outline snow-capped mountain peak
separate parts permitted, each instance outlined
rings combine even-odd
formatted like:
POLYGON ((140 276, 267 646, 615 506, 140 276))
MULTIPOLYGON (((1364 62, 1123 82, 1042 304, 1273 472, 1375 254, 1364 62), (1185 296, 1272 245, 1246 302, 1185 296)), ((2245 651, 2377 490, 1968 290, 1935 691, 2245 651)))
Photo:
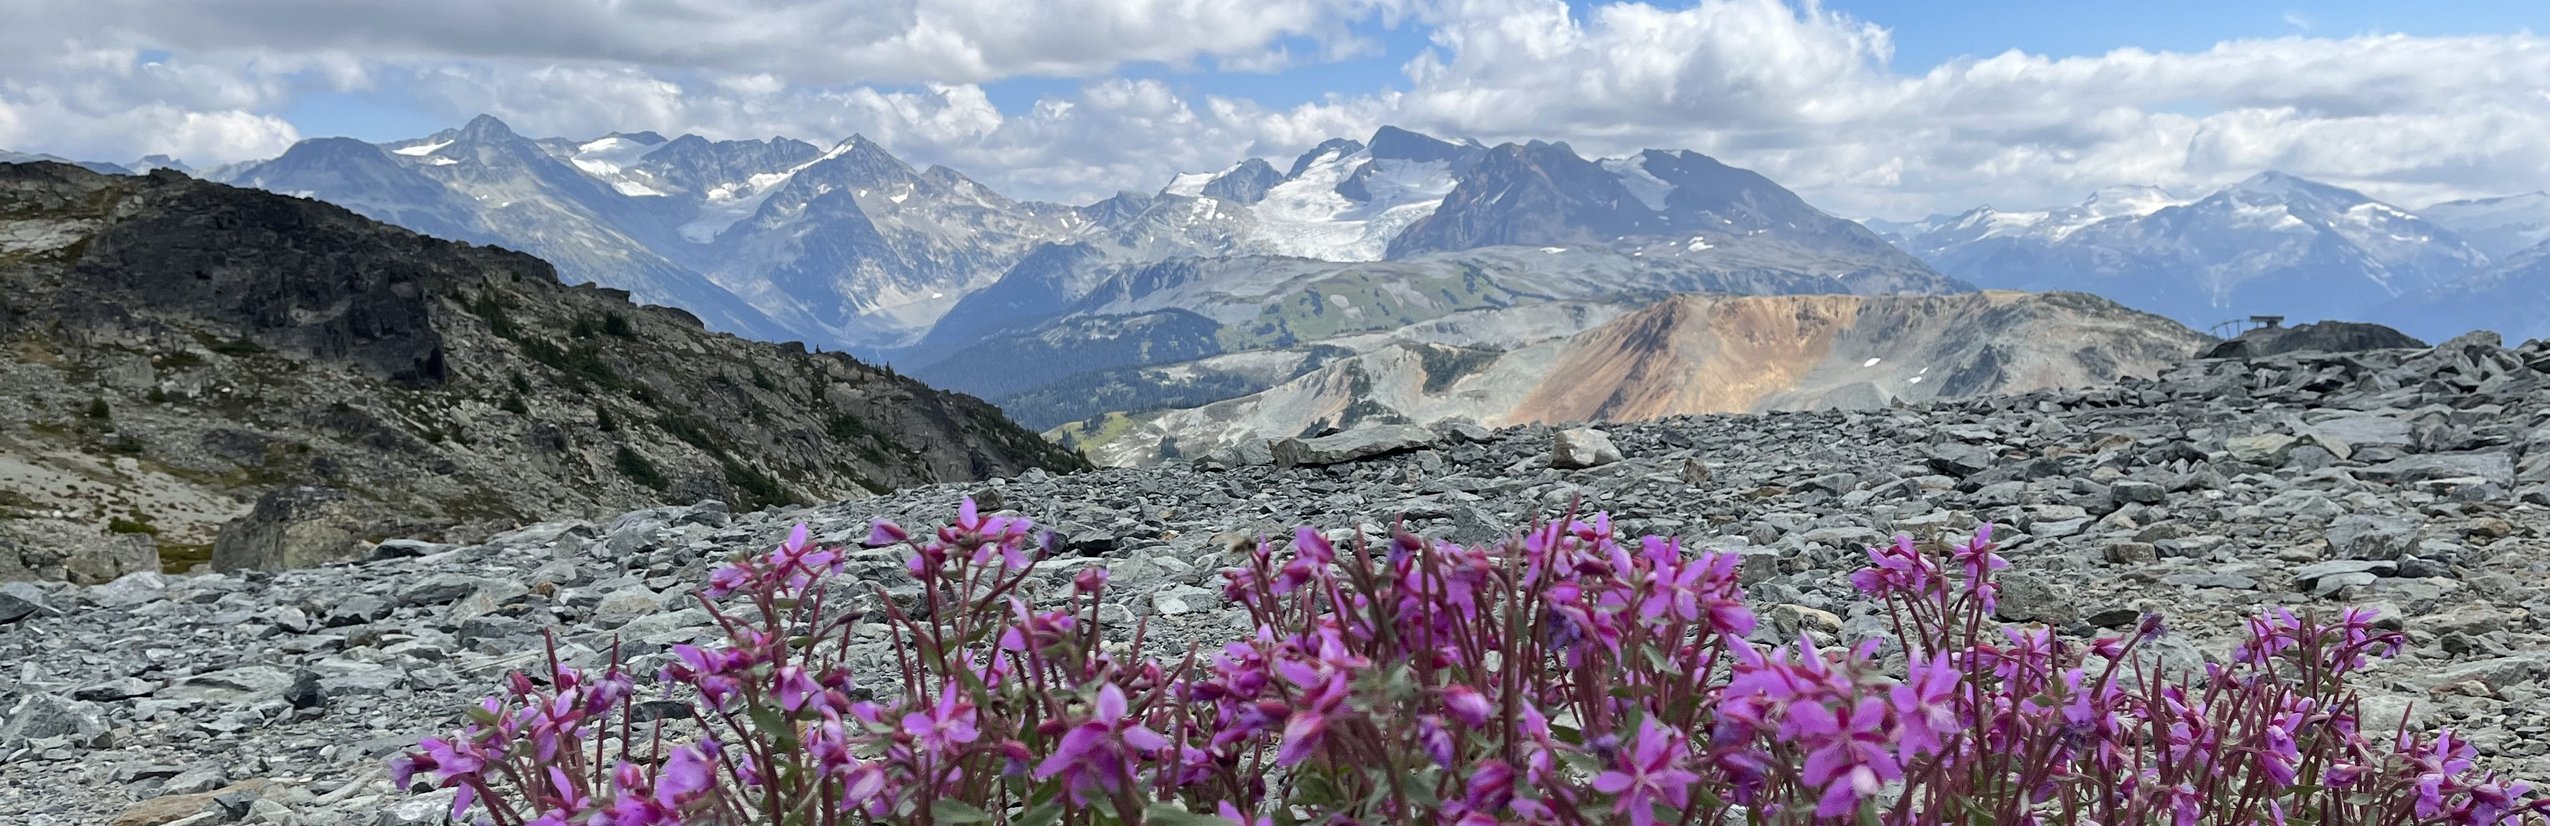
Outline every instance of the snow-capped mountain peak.
POLYGON ((2121 185, 2100 188, 2076 204, 2037 210, 1999 210, 1988 204, 1953 216, 1937 216, 1897 228, 1897 235, 1904 237, 1952 238, 1963 244, 1992 237, 2026 237, 2055 242, 2083 229, 2110 219, 2144 217, 2173 206, 2182 206, 2192 201, 2170 193, 2161 187, 2145 185, 2121 185))
POLYGON ((1486 148, 1466 138, 1457 143, 1443 140, 1389 125, 1382 125, 1365 144, 1365 150, 1374 158, 1425 162, 1452 161, 1467 153, 1486 148))
POLYGON ((616 132, 588 138, 528 138, 492 116, 424 137, 382 144, 310 142, 224 178, 324 198, 439 234, 526 249, 556 261, 563 277, 632 289, 642 298, 709 310, 704 317, 722 329, 787 332, 827 346, 895 347, 937 324, 941 315, 1044 244, 1077 245, 1110 262, 1261 254, 1354 263, 1494 246, 1610 248, 1613 254, 1686 258, 1675 267, 1768 267, 1812 278, 1864 272, 1943 280, 1858 227, 1822 214, 1761 177, 1688 152, 1651 151, 1599 165, 1559 143, 1484 145, 1383 125, 1366 137, 1327 140, 1280 167, 1260 157, 1175 179, 1156 194, 1129 194, 1079 207, 1011 200, 945 166, 917 169, 861 134, 824 146, 788 139, 714 141, 693 135, 616 132), (1461 215, 1412 235, 1466 187, 1478 194, 1460 201, 1461 215))
POLYGON ((468 122, 456 132, 456 136, 460 141, 475 142, 493 142, 518 140, 519 136, 505 123, 492 115, 480 114, 468 122))
POLYGON ((2355 190, 2268 170, 2191 200, 2155 187, 2110 187, 2072 206, 2025 213, 1980 208, 1944 221, 1926 221, 1903 232, 1901 244, 1944 272, 1988 287, 2031 290, 2076 290, 2097 293, 2201 327, 2246 314, 2285 315, 2299 321, 2351 316, 2393 297, 2457 279, 2485 265, 2487 257, 2432 222, 2355 190))
POLYGON ((1203 173, 1182 172, 1176 174, 1168 184, 1161 189, 1160 194, 1190 197, 1202 197, 1204 187, 1212 181, 1239 168, 1239 164, 1234 165, 1219 172, 1203 173))
POLYGON ((2432 205, 2418 210, 2418 214, 2453 232, 2493 258, 2506 259, 2520 251, 2550 242, 2550 192, 2534 192, 2502 197, 2451 201, 2432 205))
MULTIPOLYGON (((1384 257, 1392 240, 1410 225, 1436 210, 1458 182, 1454 172, 1461 150, 1457 145, 1387 126, 1375 134, 1375 144, 1340 138, 1327 141, 1299 158, 1288 175, 1264 189, 1261 198, 1249 206, 1252 219, 1244 243, 1254 251, 1331 260, 1378 260, 1384 257)), ((1245 161, 1228 172, 1236 175, 1250 169, 1245 161)))

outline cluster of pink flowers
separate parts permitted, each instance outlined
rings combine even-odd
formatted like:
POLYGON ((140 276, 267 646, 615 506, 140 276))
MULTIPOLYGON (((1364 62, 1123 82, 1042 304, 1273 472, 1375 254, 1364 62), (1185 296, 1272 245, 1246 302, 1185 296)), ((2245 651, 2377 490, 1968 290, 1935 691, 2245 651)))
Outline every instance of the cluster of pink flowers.
POLYGON ((1037 570, 1057 562, 1026 519, 980 514, 968 500, 953 523, 925 533, 878 522, 870 546, 905 545, 918 597, 844 579, 842 551, 810 543, 802 526, 776 549, 717 569, 700 597, 728 636, 723 646, 674 646, 652 689, 693 709, 688 722, 636 721, 637 680, 615 665, 597 675, 551 664, 543 681, 515 674, 455 732, 394 761, 398 781, 460 789, 454 815, 499 826, 629 826, 704 823, 1315 824, 2130 823, 2541 824, 2550 802, 2479 767, 2473 747, 2448 733, 2361 732, 2347 675, 2401 644, 2359 610, 2328 619, 2278 609, 2256 618, 2231 662, 2171 673, 2143 645, 2166 633, 2155 616, 2121 636, 2075 643, 2048 629, 1990 622, 2003 560, 1986 529, 1968 542, 1929 549, 1906 538, 1876 549, 1850 582, 1886 609, 1892 639, 1759 644, 1734 555, 1684 549, 1675 539, 1617 537, 1606 517, 1555 519, 1502 543, 1467 547, 1408 534, 1338 541, 1310 529, 1259 546, 1223 575, 1225 596, 1247 614, 1249 630, 1219 648, 1150 656, 1149 627, 1102 628, 1107 571, 1081 567, 1062 588, 1037 570), (858 625, 881 618, 892 627, 894 701, 870 701, 848 668, 858 625))

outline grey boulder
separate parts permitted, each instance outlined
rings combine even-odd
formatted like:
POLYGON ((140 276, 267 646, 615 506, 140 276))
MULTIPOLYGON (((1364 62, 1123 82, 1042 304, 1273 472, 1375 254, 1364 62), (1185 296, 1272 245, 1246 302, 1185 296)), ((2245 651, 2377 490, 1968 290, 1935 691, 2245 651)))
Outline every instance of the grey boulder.
POLYGON ((1270 453, 1276 465, 1287 467, 1332 465, 1427 447, 1436 442, 1434 431, 1415 425, 1379 425, 1316 438, 1289 438, 1273 443, 1270 453))

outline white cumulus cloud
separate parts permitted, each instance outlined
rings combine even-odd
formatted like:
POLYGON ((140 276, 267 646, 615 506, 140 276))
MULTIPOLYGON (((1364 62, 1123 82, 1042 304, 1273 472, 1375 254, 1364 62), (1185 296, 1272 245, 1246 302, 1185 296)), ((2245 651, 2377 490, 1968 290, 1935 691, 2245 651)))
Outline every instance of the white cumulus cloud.
POLYGON ((724 138, 790 135, 824 144, 860 132, 918 163, 945 163, 1015 196, 1083 200, 1260 155, 1281 163, 1319 141, 1394 124, 1455 138, 1565 140, 1589 155, 1688 147, 1761 171, 1838 213, 1908 217, 1985 203, 2019 208, 2072 201, 2100 186, 2146 182, 2196 192, 2272 168, 2355 187, 2407 205, 2550 186, 2550 40, 2526 32, 2452 37, 2294 35, 2225 41, 2199 51, 2122 50, 2062 58, 2013 50, 1920 67, 1895 67, 1895 35, 1883 25, 1805 0, 1699 0, 1683 3, 1541 0, 909 0, 659 0, 637 7, 611 0, 311 4, 303 0, 168 4, 129 0, 21 0, 0 11, 0 147, 110 160, 170 150, 202 163, 271 154, 296 135, 282 113, 314 90, 373 90, 454 122, 487 111, 530 133, 579 137, 632 128, 724 138), (1339 74, 1303 68, 1377 53, 1376 34, 1395 29, 1423 40, 1398 70, 1270 103, 1215 83, 1223 73, 1336 84, 1339 74), (1002 82, 1026 76, 1072 80, 1033 103, 994 106, 1002 82))

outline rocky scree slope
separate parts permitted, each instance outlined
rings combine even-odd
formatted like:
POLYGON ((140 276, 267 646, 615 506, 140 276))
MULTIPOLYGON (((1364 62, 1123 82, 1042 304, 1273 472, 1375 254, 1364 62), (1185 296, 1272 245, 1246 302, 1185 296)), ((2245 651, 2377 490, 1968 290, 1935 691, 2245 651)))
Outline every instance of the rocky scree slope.
MULTIPOLYGON (((2189 362, 2152 380, 1880 409, 1684 417, 1590 429, 1379 428, 1286 445, 1291 464, 1208 471, 1174 468, 1013 477, 742 516, 717 503, 636 511, 609 520, 545 522, 465 546, 384 542, 367 562, 277 573, 133 574, 103 586, 0 584, 0 683, 0 816, 38 826, 96 823, 439 824, 449 793, 410 798, 386 783, 382 759, 444 729, 506 670, 532 665, 543 628, 558 627, 562 656, 589 665, 618 639, 638 674, 653 674, 671 645, 715 637, 711 619, 689 596, 715 563, 774 543, 801 520, 826 542, 857 542, 873 517, 934 525, 966 494, 1060 531, 1040 587, 1060 591, 1087 565, 1113 570, 1111 622, 1145 617, 1163 649, 1216 645, 1246 626, 1216 588, 1234 546, 1302 524, 1377 533, 1398 517, 1425 534, 1478 541, 1574 502, 1613 513, 1626 531, 1668 533, 1744 555, 1745 586, 1766 617, 1761 638, 1884 639, 1886 617, 1854 596, 1845 576, 1891 533, 1960 537, 1988 520, 2011 558, 2000 614, 2011 622, 2044 622, 2074 642, 2164 610, 2173 632, 2147 649, 2159 667, 2190 670, 2229 653, 2242 617, 2267 606, 2377 606, 2412 642, 2402 656, 2365 671, 2367 727, 2448 726, 2469 735, 2489 765, 2535 780, 2550 772, 2550 571, 2550 344, 2508 349, 2481 337, 2430 348, 2189 362)), ((848 578, 908 596, 898 551, 852 551, 848 578)), ((880 688, 896 679, 881 625, 856 642, 880 688)))
MULTIPOLYGON (((1386 335, 1342 338, 1328 350, 1357 349, 1307 364, 1299 374, 1247 395, 1186 408, 1149 411, 1067 424, 1057 430, 1101 464, 1140 465, 1231 450, 1261 458, 1268 440, 1379 423, 1429 424, 1461 419, 1494 426, 1531 422, 1630 421, 1690 414, 1826 408, 1874 408, 1893 403, 2110 383, 2122 375, 2154 376, 2211 341, 2177 323, 2086 294, 1993 292, 1930 296, 1888 295, 1676 296, 1640 306, 1574 306, 1585 325, 1566 324, 1554 305, 1514 309, 1508 316, 1538 319, 1538 326, 1415 324, 1386 335)), ((1186 376, 1158 370, 1166 386, 1186 376)))
POLYGON ((289 567, 342 559, 387 536, 482 538, 494 528, 561 516, 611 513, 651 502, 720 499, 746 508, 838 499, 915 484, 1078 467, 1081 460, 1006 421, 994 408, 847 358, 711 333, 684 311, 633 305, 622 291, 560 285, 549 265, 521 253, 432 239, 317 202, 197 181, 167 170, 130 178, 44 163, 0 165, 0 388, 0 576, 105 580, 170 556, 228 567, 289 567))
MULTIPOLYGON (((1526 318, 1559 304, 1604 304, 1627 310, 1678 294, 1704 293, 1744 295, 1885 294, 1889 289, 1857 290, 1849 280, 1768 267, 1706 266, 1590 248, 1487 247, 1376 263, 1269 257, 1177 258, 1129 265, 1083 247, 1046 247, 990 287, 969 296, 916 347, 898 354, 895 363, 936 385, 982 395, 1032 427, 1071 418, 1086 385, 1117 384, 1132 389, 1128 402, 1178 395, 1177 388, 1130 371, 1226 356, 1257 357, 1340 348, 1359 350, 1410 328, 1510 316, 1526 318)), ((1967 292, 1962 285, 1942 281, 1902 290, 1930 294, 1967 292)))

